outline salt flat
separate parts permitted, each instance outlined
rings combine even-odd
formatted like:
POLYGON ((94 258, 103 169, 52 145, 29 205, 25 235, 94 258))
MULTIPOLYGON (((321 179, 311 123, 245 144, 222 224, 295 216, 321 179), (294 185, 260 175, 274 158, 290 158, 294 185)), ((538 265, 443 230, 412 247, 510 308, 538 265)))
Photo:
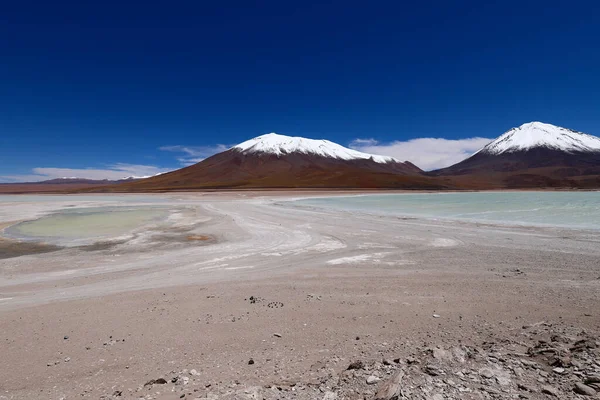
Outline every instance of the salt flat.
MULTIPOLYGON (((248 399, 245 388, 283 386, 278 398, 286 398, 298 386, 297 398, 323 398, 325 391, 349 398, 373 397, 376 386, 356 383, 373 374, 383 379, 398 368, 411 368, 404 360, 409 357, 421 357, 426 347, 466 344, 480 348, 485 341, 501 342, 501 338, 524 334, 523 326, 544 322, 549 334, 576 328, 597 339, 600 321, 600 231, 531 227, 514 227, 387 216, 295 205, 285 200, 308 194, 240 193, 86 197, 78 196, 45 200, 0 201, 0 224, 37 218, 59 210, 74 208, 158 205, 169 208, 170 216, 98 244, 64 244, 47 252, 0 259, 0 352, 6 361, 0 369, 1 398, 97 398, 102 397, 153 398, 223 396, 248 399), (187 373, 182 370, 196 370, 187 384, 143 385, 152 379, 187 373), (365 360, 366 366, 341 379, 342 371, 355 359, 365 360), (326 376, 338 376, 336 385, 319 381, 326 376), (380 364, 384 358, 401 360, 393 365, 380 364)), ((517 393, 519 379, 538 390, 529 396, 541 396, 543 383, 523 375, 518 378, 512 369, 507 395, 517 393)), ((567 396, 575 396, 565 377, 545 380, 567 396)), ((485 398, 490 394, 474 385, 462 398, 485 398)), ((447 395, 456 387, 431 387, 447 395)), ((413 398, 432 396, 415 390, 413 398)), ((522 342, 535 339, 535 334, 518 339, 522 342)), ((9 238, 0 244, 14 245, 9 238)))

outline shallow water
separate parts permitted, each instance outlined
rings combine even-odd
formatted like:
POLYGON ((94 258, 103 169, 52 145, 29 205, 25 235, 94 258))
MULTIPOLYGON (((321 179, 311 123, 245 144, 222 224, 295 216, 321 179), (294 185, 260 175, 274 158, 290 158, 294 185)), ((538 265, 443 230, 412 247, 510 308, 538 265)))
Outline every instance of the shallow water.
POLYGON ((295 201, 300 205, 305 205, 398 216, 474 221, 514 225, 549 226, 585 229, 600 229, 600 192, 475 192, 471 193, 436 193, 369 195, 304 199, 295 201))
POLYGON ((66 241, 106 238, 118 236, 150 223, 159 221, 168 215, 168 209, 141 207, 103 207, 99 208, 91 208, 66 210, 31 221, 22 222, 6 229, 5 233, 9 236, 22 239, 41 240, 49 240, 55 243, 66 241))

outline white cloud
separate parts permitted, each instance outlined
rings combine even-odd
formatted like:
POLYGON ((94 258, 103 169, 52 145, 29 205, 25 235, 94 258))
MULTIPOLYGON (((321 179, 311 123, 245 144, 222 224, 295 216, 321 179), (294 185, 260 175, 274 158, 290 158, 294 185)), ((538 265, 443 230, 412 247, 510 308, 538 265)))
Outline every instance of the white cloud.
POLYGON ((82 169, 70 168, 42 167, 33 168, 31 174, 15 175, 8 175, 0 176, 0 181, 9 182, 30 182, 41 181, 60 178, 77 178, 99 180, 107 179, 110 180, 117 180, 129 177, 147 177, 170 171, 170 169, 147 165, 141 165, 122 163, 117 163, 107 167, 106 169, 88 168, 80 168, 82 169))
POLYGON ((472 138, 452 140, 440 138, 421 138, 404 141, 396 141, 389 143, 380 143, 373 139, 356 139, 351 142, 349 146, 354 149, 360 151, 373 154, 391 156, 402 161, 409 161, 425 170, 433 170, 449 166, 461 161, 468 157, 493 140, 491 139, 476 137, 472 138))
POLYGON ((182 153, 177 159, 181 164, 186 166, 194 164, 203 160, 206 158, 218 153, 228 150, 231 146, 220 144, 212 146, 186 146, 182 145, 164 146, 160 147, 159 150, 182 153))

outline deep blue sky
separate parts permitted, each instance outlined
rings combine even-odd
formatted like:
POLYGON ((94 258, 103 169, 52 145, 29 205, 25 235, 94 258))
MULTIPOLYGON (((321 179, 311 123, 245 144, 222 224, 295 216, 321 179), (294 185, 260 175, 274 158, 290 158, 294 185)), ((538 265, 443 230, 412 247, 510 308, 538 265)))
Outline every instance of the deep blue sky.
POLYGON ((267 132, 329 139, 346 145, 356 138, 372 138, 385 142, 423 137, 463 138, 496 137, 509 128, 535 119, 600 135, 600 6, 598 2, 504 1, 355 2, 351 1, 292 2, 280 1, 101 2, 23 1, 4 2, 0 9, 0 176, 30 174, 34 167, 106 168, 118 162, 172 168, 179 166, 178 153, 158 150, 162 146, 207 146, 236 143, 267 132))

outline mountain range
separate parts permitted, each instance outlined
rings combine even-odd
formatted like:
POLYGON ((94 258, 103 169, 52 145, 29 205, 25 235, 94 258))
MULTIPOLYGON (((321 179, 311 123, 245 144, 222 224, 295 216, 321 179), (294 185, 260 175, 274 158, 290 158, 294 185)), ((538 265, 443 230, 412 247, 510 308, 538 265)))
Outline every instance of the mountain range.
POLYGON ((521 188, 600 188, 600 138, 583 133, 539 122, 530 122, 510 130, 488 144, 467 159, 447 168, 426 172, 410 162, 389 157, 362 153, 329 141, 286 136, 273 133, 251 139, 193 165, 179 170, 120 186, 121 191, 138 191, 238 188, 366 188, 409 189, 486 189, 521 188))
MULTIPOLYGON (((434 171, 424 171, 411 162, 385 156, 369 154, 350 149, 330 141, 293 137, 272 133, 259 136, 239 144, 188 167, 144 179, 128 179, 121 181, 76 182, 72 179, 40 183, 37 187, 50 186, 59 191, 61 184, 70 189, 85 188, 98 191, 137 192, 183 190, 284 188, 345 189, 351 188, 370 189, 412 189, 435 190, 553 188, 568 188, 591 189, 600 188, 600 138, 580 132, 540 122, 531 122, 509 130, 466 159, 452 166, 434 171)), ((25 191, 36 191, 35 184, 29 184, 25 191)), ((0 185, 0 192, 7 192, 10 185, 0 185)))

